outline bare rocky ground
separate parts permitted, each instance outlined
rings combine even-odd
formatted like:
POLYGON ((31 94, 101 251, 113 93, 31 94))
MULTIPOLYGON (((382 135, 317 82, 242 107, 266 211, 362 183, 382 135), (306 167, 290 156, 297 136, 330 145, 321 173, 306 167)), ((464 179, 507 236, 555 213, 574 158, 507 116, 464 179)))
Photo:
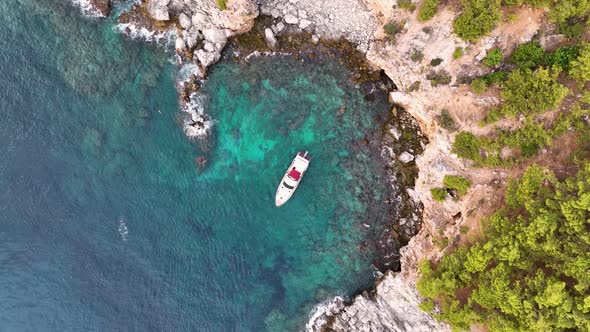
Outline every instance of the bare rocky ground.
MULTIPOLYGON (((448 331, 449 327, 436 321, 416 307, 421 302, 414 285, 418 277, 417 264, 424 258, 440 258, 445 249, 437 246, 435 240, 444 237, 450 238, 450 247, 478 233, 478 221, 492 212, 502 199, 498 191, 508 176, 508 171, 500 169, 479 169, 451 154, 451 145, 456 134, 440 127, 438 118, 444 108, 456 120, 458 129, 485 135, 491 127, 479 127, 478 122, 483 118, 485 108, 498 103, 500 98, 493 91, 479 96, 472 93, 468 87, 456 83, 458 77, 479 75, 485 70, 479 63, 490 48, 499 47, 508 54, 517 44, 528 41, 537 33, 543 21, 543 11, 527 8, 517 9, 513 23, 500 24, 489 36, 469 45, 452 34, 452 22, 457 13, 441 7, 434 18, 425 23, 418 22, 415 13, 397 8, 397 0, 227 0, 225 10, 221 10, 216 0, 144 0, 119 19, 126 33, 145 29, 144 38, 154 34, 173 33, 176 37, 175 46, 180 62, 192 64, 194 77, 204 77, 208 66, 217 61, 229 37, 248 31, 253 27, 255 18, 262 14, 273 18, 264 34, 270 50, 276 47, 278 34, 308 31, 314 43, 327 38, 344 38, 355 44, 372 65, 385 71, 398 88, 389 95, 392 102, 404 107, 419 123, 429 142, 421 155, 401 154, 396 157, 404 163, 414 159, 419 169, 415 187, 409 195, 424 206, 422 230, 401 250, 402 273, 385 273, 378 281, 375 289, 359 295, 347 304, 339 300, 318 306, 306 328, 311 331, 448 331), (468 194, 459 200, 447 199, 443 204, 432 200, 430 189, 441 186, 443 177, 448 174, 465 176, 474 183, 468 194), (445 71, 451 78, 451 84, 434 86, 427 78, 428 73, 445 71), (404 22, 402 30, 393 36, 385 36, 382 26, 393 21, 404 22), (459 59, 452 59, 456 47, 463 47, 465 55, 459 59), (462 237, 459 231, 464 225, 471 230, 462 237), (443 61, 434 67, 430 62, 437 58, 443 61), (414 53, 421 53, 423 58, 411 60, 414 53)), ((198 88, 198 81, 181 82, 180 93, 189 117, 185 125, 186 135, 198 137, 207 133, 207 119, 190 93, 198 88)), ((544 42, 551 43, 553 39, 547 38, 544 42)))

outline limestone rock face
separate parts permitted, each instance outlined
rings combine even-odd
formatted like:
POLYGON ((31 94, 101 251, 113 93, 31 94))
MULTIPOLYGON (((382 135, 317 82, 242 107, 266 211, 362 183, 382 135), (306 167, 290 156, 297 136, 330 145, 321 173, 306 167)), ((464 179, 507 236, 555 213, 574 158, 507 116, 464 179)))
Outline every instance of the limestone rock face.
POLYGON ((181 13, 179 17, 179 23, 183 29, 186 29, 190 27, 192 23, 190 17, 184 13, 181 13))
POLYGON ((330 331, 343 332, 443 332, 450 331, 447 325, 439 323, 430 316, 417 308, 421 301, 414 286, 408 283, 398 274, 387 272, 377 284, 375 291, 371 292, 364 292, 353 299, 352 303, 346 306, 335 306, 321 315, 314 315, 317 321, 328 322, 319 328, 309 323, 306 330, 316 332, 323 331, 322 328, 330 331))
POLYGON ((147 3, 147 10, 150 16, 154 19, 160 21, 166 21, 170 19, 168 8, 168 4, 171 0, 149 0, 147 3))
POLYGON ((203 30, 203 35, 206 40, 211 42, 214 43, 224 43, 227 41, 227 37, 224 31, 220 29, 216 28, 209 28, 211 29, 207 29, 203 30))

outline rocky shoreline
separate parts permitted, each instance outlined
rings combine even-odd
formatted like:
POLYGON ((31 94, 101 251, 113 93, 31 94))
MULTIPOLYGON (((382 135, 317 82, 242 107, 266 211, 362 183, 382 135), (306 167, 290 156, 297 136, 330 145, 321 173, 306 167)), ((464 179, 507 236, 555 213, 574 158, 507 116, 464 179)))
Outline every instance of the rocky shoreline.
MULTIPOLYGON (((439 120, 443 109, 453 114, 459 128, 481 132, 471 114, 499 102, 496 98, 473 95, 466 86, 457 86, 458 77, 481 75, 481 68, 476 65, 494 45, 508 50, 518 43, 530 40, 538 29, 540 11, 526 8, 516 12, 517 18, 527 23, 507 30, 501 26, 475 44, 469 44, 452 35, 452 21, 458 13, 443 9, 426 24, 418 21, 415 13, 398 8, 396 0, 365 0, 320 2, 313 0, 226 0, 147 0, 135 5, 129 14, 123 14, 119 19, 125 33, 145 29, 152 35, 175 35, 175 47, 180 63, 191 68, 192 75, 179 85, 182 107, 188 116, 184 121, 185 134, 197 138, 207 136, 211 123, 195 98, 201 80, 205 78, 208 67, 220 59, 222 51, 232 36, 245 51, 247 44, 255 51, 280 52, 281 47, 299 46, 293 36, 304 36, 313 44, 331 43, 342 38, 352 44, 377 72, 381 69, 395 84, 391 86, 390 100, 404 109, 414 118, 429 142, 419 151, 390 152, 385 147, 383 152, 399 164, 412 163, 419 168, 414 188, 404 193, 414 205, 422 208, 420 230, 401 251, 401 273, 385 273, 378 281, 375 289, 360 294, 347 304, 340 299, 318 307, 307 327, 309 331, 447 331, 449 327, 436 321, 418 308, 420 300, 415 288, 418 275, 417 265, 423 258, 439 258, 446 249, 435 244, 435 238, 446 237, 452 244, 459 241, 460 228, 480 218, 495 202, 480 202, 479 197, 494 197, 494 184, 507 178, 505 173, 486 169, 476 169, 451 153, 452 131, 442 128, 439 120), (447 200, 443 203, 433 201, 429 189, 439 186, 446 174, 467 176, 474 183, 468 196, 461 200, 447 200), (388 35, 384 33, 383 27, 394 22, 398 31, 388 35), (460 47, 466 52, 462 59, 454 59, 453 52, 460 47), (449 78, 444 84, 436 84, 434 76, 449 78), (265 21, 265 25, 255 26, 255 19, 265 21)), ((398 141, 396 131, 389 128, 390 137, 398 141)))

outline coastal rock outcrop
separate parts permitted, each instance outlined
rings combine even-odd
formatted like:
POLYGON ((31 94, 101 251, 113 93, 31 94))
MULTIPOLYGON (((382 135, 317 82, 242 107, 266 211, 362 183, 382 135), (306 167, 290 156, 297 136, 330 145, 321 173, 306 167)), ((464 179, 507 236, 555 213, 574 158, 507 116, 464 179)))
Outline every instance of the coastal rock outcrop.
POLYGON ((171 18, 168 9, 168 5, 171 0, 151 0, 147 2, 147 11, 150 16, 155 20, 160 21, 167 21, 171 18))
POLYGON ((371 291, 365 291, 353 299, 353 305, 345 306, 326 306, 324 312, 314 314, 317 322, 326 322, 320 326, 307 325, 308 330, 317 331, 324 329, 331 331, 342 332, 354 331, 359 332, 441 332, 450 331, 449 327, 444 324, 439 323, 433 318, 418 308, 421 299, 416 290, 403 279, 390 272, 384 275, 376 284, 376 288, 371 291))
POLYGON ((151 41, 169 40, 174 46, 180 63, 191 70, 192 78, 179 83, 178 87, 181 98, 181 109, 187 114, 183 120, 183 129, 188 137, 196 139, 207 137, 211 123, 202 110, 199 100, 194 100, 196 94, 190 89, 185 91, 186 86, 195 86, 196 80, 204 78, 208 67, 218 61, 229 37, 249 31, 254 26, 254 19, 259 15, 257 3, 253 0, 228 0, 222 7, 217 1, 209 0, 146 0, 135 5, 119 17, 119 30, 133 38, 141 38, 151 41))

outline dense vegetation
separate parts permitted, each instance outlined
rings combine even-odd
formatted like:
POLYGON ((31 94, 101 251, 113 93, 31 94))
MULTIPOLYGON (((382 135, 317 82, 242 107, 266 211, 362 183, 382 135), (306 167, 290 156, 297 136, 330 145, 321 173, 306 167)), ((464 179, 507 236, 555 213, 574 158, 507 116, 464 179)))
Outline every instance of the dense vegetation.
POLYGON ((559 105, 562 100, 568 93, 568 89, 557 81, 558 72, 540 68, 534 71, 528 69, 522 70, 516 70, 510 73, 506 81, 501 87, 501 97, 506 101, 502 106, 490 112, 488 116, 488 122, 492 122, 502 117, 513 117, 518 114, 529 115, 546 111, 554 108, 559 105))
POLYGON ((420 270, 422 276, 417 285, 420 292, 427 300, 420 307, 429 312, 435 307, 433 301, 439 304, 442 312, 434 315, 460 329, 467 329, 474 324, 485 324, 490 331, 539 331, 590 330, 590 163, 575 176, 563 181, 558 181, 554 174, 537 166, 530 167, 520 180, 512 182, 509 186, 506 198, 507 207, 494 214, 485 224, 483 239, 467 247, 463 247, 445 256, 435 265, 428 261, 421 263, 420 270))
POLYGON ((453 147, 453 152, 461 157, 475 161, 477 166, 507 166, 536 154, 539 149, 549 146, 555 138, 571 130, 581 133, 588 131, 588 125, 583 119, 590 117, 590 111, 579 106, 573 106, 567 114, 562 114, 553 122, 551 127, 547 128, 541 123, 530 118, 526 120, 521 128, 513 131, 499 129, 495 136, 476 136, 469 132, 462 132, 457 135, 453 147), (509 149, 510 153, 503 155, 502 150, 509 149))
MULTIPOLYGON (((501 104, 488 110, 482 125, 496 124, 487 136, 477 136, 470 132, 459 132, 455 138, 452 151, 459 156, 474 161, 476 166, 511 167, 534 156, 566 133, 576 140, 568 153, 573 163, 566 168, 579 167, 578 173, 566 179, 559 179, 550 171, 535 165, 528 168, 522 177, 509 183, 504 206, 482 222, 482 232, 467 245, 457 247, 455 239, 433 234, 432 243, 447 252, 440 261, 423 261, 420 266, 421 278, 416 286, 426 300, 419 306, 424 310, 449 323, 457 330, 467 330, 474 325, 483 325, 490 331, 590 331, 590 162, 588 158, 590 147, 590 92, 585 88, 590 80, 590 45, 582 41, 590 9, 590 0, 462 0, 463 10, 454 23, 455 33, 463 39, 473 41, 490 32, 502 17, 502 6, 528 5, 549 8, 549 19, 556 23, 557 30, 570 38, 564 45, 548 53, 537 40, 520 45, 506 58, 498 48, 490 51, 482 63, 491 71, 483 76, 457 79, 460 84, 469 84, 475 93, 485 93, 491 85, 500 93, 501 104), (502 119, 513 119, 498 123, 502 119)), ((456 198, 466 194, 471 184, 466 178, 445 176, 442 188, 431 188, 433 199, 443 201, 449 196, 456 198)), ((461 235, 470 229, 462 225, 461 235)))
POLYGON ((455 33, 462 39, 471 41, 476 40, 490 32, 496 25, 498 20, 500 19, 500 0, 462 0, 463 7, 463 11, 455 20, 453 24, 455 33))
POLYGON ((475 161, 478 166, 507 166, 536 154, 539 149, 549 146, 555 138, 569 130, 581 132, 589 129, 584 120, 590 112, 574 102, 568 110, 561 112, 553 121, 548 121, 539 116, 546 111, 556 109, 570 92, 559 80, 561 70, 582 83, 587 80, 585 73, 590 73, 590 46, 563 46, 552 52, 546 52, 537 41, 519 45, 499 70, 475 79, 470 84, 475 93, 483 93, 491 84, 499 87, 501 96, 504 102, 498 107, 488 110, 484 123, 493 123, 503 118, 513 118, 520 114, 521 126, 514 130, 496 128, 492 135, 479 137, 467 132, 462 132, 458 134, 453 145, 453 152, 460 156, 475 161))
POLYGON ((454 20, 454 31, 460 38, 471 41, 476 40, 492 31, 496 26, 501 17, 501 6, 518 6, 525 4, 536 7, 547 7, 550 11, 549 15, 552 20, 560 24, 566 31, 561 32, 567 34, 572 33, 572 35, 580 34, 583 29, 583 23, 579 22, 590 13, 590 1, 586 0, 462 0, 463 12, 454 20))
POLYGON ((575 79, 580 83, 584 83, 590 80, 590 44, 585 44, 579 51, 579 56, 575 59, 571 61, 571 65, 570 72, 571 76, 575 79))

